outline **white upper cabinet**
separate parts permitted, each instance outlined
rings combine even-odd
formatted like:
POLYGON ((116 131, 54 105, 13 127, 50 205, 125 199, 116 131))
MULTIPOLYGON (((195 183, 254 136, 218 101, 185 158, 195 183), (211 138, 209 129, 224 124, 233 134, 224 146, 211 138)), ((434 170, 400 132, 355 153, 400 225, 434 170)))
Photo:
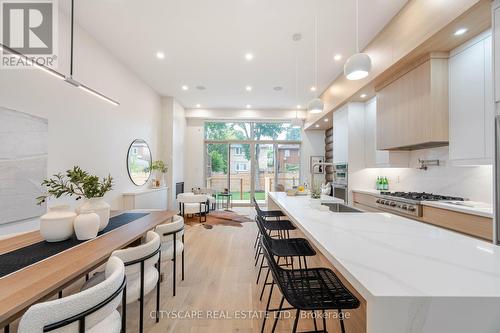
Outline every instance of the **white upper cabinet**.
POLYGON ((500 0, 494 0, 492 7, 493 13, 492 17, 493 21, 492 23, 493 29, 493 35, 495 39, 494 43, 495 47, 494 52, 493 50, 494 56, 494 78, 496 83, 494 90, 494 102, 500 102, 500 49, 499 51, 500 45, 500 0))
POLYGON ((364 139, 365 153, 365 166, 368 168, 393 167, 408 167, 409 163, 409 152, 403 151, 393 151, 377 150, 377 98, 375 97, 365 103, 365 109, 364 113, 365 117, 365 135, 364 139))
POLYGON ((344 106, 344 107, 337 111, 333 112, 333 163, 348 163, 348 126, 349 128, 348 119, 348 106, 344 106))
POLYGON ((450 159, 455 164, 492 164, 493 148, 493 117, 494 109, 492 75, 491 38, 487 33, 474 39, 452 51, 449 61, 449 123, 450 143, 449 147, 450 159))

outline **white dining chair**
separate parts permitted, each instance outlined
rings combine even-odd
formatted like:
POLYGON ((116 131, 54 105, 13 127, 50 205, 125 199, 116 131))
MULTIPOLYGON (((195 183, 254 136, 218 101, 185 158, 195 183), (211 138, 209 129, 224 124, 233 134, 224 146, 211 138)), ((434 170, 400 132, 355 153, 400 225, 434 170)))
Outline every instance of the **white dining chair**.
POLYGON ((155 232, 161 237, 161 253, 162 263, 171 260, 173 263, 173 296, 176 296, 176 260, 179 255, 181 256, 181 276, 184 281, 184 255, 185 251, 184 238, 184 220, 183 216, 175 215, 171 223, 160 224, 155 228, 155 232))
POLYGON ((22 317, 19 324, 18 333, 40 333, 44 332, 65 333, 83 332, 90 333, 117 333, 125 331, 126 306, 123 296, 126 292, 125 264, 119 258, 111 257, 106 264, 104 281, 90 288, 80 292, 63 298, 36 304, 30 307, 22 317), (122 301, 122 316, 116 309, 122 301))
POLYGON ((126 305, 139 300, 140 305, 139 322, 139 332, 143 333, 144 305, 144 296, 150 293, 156 287, 156 322, 159 322, 160 286, 160 281, 159 277, 161 273, 161 267, 160 238, 158 234, 153 231, 148 231, 145 239, 145 243, 138 246, 117 250, 112 253, 112 256, 115 256, 123 260, 125 267, 125 272, 127 279, 127 291, 125 297, 126 305))
POLYGON ((191 215, 199 215, 200 223, 206 222, 206 217, 209 207, 208 198, 209 197, 205 194, 182 193, 177 195, 177 200, 179 204, 180 214, 184 217, 191 215))

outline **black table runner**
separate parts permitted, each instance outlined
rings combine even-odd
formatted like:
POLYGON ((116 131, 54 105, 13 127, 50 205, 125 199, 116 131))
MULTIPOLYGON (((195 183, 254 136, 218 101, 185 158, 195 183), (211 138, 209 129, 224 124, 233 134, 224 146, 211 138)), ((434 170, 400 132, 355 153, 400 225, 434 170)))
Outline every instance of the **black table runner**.
MULTIPOLYGON (((77 240, 74 234, 71 239, 59 242, 49 242, 43 241, 29 245, 7 253, 0 255, 0 278, 7 275, 55 255, 66 250, 90 240, 77 240)), ((117 228, 132 222, 149 214, 150 213, 124 213, 110 218, 109 224, 103 230, 98 233, 98 237, 117 228)))

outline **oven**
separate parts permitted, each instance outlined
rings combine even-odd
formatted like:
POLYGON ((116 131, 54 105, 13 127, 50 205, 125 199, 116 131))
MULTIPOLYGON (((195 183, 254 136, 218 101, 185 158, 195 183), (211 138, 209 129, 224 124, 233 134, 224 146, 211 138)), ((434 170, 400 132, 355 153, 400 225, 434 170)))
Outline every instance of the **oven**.
POLYGON ((348 204, 348 167, 347 163, 337 163, 333 165, 334 176, 334 180, 332 186, 332 192, 334 197, 344 200, 344 203, 348 204))

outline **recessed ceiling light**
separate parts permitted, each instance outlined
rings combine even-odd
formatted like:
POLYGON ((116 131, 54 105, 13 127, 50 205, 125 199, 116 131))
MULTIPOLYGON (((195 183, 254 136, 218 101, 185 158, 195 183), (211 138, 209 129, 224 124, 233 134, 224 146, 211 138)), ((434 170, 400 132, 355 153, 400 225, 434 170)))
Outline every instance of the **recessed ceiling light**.
POLYGON ((200 90, 204 90, 207 88, 205 86, 199 85, 195 87, 197 88, 195 89, 200 90))
POLYGON ((163 59, 165 58, 165 54, 163 52, 159 51, 156 53, 156 57, 159 59, 163 59))
POLYGON ((249 86, 249 85, 245 87, 246 91, 250 91, 248 92, 252 91, 252 86, 249 86))
POLYGON ((252 53, 247 53, 245 54, 245 58, 248 62, 249 61, 253 60, 254 56, 252 53))
POLYGON ((284 90, 283 89, 283 87, 279 86, 277 86, 273 88, 273 90, 278 91, 284 90))
POLYGON ((340 61, 342 59, 342 55, 341 54, 337 54, 334 56, 334 60, 336 61, 340 61))
POLYGON ((314 86, 313 86, 309 89, 313 92, 316 91, 317 88, 314 86))
POLYGON ((324 121, 327 122, 330 120, 327 118, 325 118, 324 121))
POLYGON ((247 104, 246 107, 248 109, 250 109, 252 106, 249 104, 247 104))
POLYGON ((200 104, 196 104, 196 108, 200 108, 202 106, 200 104))
POLYGON ((466 28, 461 28, 457 30, 456 30, 454 34, 455 36, 459 36, 464 34, 469 30, 466 28))
POLYGON ((368 96, 366 94, 362 94, 361 93, 360 98, 365 98, 368 96))
POLYGON ((296 105, 297 110, 298 109, 301 109, 301 105, 296 105))
POLYGON ((183 85, 181 88, 182 90, 186 91, 190 88, 186 85, 183 85))
POLYGON ((317 128, 321 126, 318 124, 315 125, 316 129, 317 128))

